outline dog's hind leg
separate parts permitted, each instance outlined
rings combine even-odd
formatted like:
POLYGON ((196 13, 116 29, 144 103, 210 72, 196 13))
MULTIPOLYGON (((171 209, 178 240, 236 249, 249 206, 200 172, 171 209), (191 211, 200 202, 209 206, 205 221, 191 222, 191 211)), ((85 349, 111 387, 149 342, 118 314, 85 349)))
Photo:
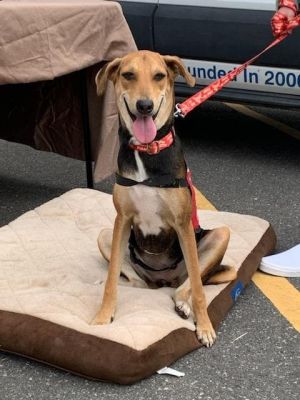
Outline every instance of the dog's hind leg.
MULTIPOLYGON (((198 246, 198 251, 200 274, 203 282, 210 284, 232 281, 236 278, 236 272, 233 268, 220 265, 228 245, 230 234, 229 229, 225 227, 217 228, 210 231, 202 238, 198 246)), ((178 314, 183 318, 188 318, 191 311, 189 303, 191 292, 190 278, 188 278, 176 291, 174 296, 175 308, 178 314)))
POLYGON ((222 265, 221 263, 229 243, 230 235, 230 230, 226 227, 219 227, 208 232, 200 242, 198 248, 199 263, 202 282, 206 284, 214 284, 230 282, 235 279, 237 275, 236 271, 233 267, 222 265))
MULTIPOLYGON (((200 272, 202 282, 208 284, 226 282, 235 279, 236 273, 234 269, 230 267, 225 267, 220 265, 221 262, 228 245, 230 234, 229 229, 225 227, 217 228, 210 231, 202 238, 198 246, 198 253, 200 272), (219 279, 217 278, 222 278, 223 280, 219 279)), ((190 307, 188 303, 191 293, 190 283, 189 278, 176 290, 174 298, 176 310, 182 318, 188 318, 190 314, 190 307)))
POLYGON ((234 267, 228 266, 220 265, 220 270, 208 277, 208 278, 205 282, 205 284, 209 285, 210 284, 217 284, 230 282, 236 279, 237 277, 237 273, 234 267))
POLYGON ((120 274, 121 262, 122 262, 129 237, 131 224, 131 219, 123 215, 117 214, 114 226, 110 261, 106 283, 101 307, 92 322, 93 325, 110 323, 113 318, 117 301, 117 287, 120 274))
POLYGON ((101 254, 106 261, 110 262, 113 233, 113 229, 109 228, 105 228, 100 231, 97 241, 98 247, 101 254))

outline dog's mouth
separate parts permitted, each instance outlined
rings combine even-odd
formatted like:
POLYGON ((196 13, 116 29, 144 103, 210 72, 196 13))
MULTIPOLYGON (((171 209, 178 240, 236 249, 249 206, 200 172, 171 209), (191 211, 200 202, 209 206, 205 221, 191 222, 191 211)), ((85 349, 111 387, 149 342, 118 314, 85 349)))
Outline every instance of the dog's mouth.
POLYGON ((130 117, 133 122, 136 120, 136 116, 131 112, 125 97, 124 98, 124 102, 128 113, 130 117))
POLYGON ((155 139, 157 132, 156 126, 154 122, 160 110, 163 101, 162 97, 160 104, 156 113, 152 115, 147 116, 138 114, 136 115, 131 112, 125 97, 124 96, 124 100, 127 111, 132 121, 132 130, 135 137, 139 142, 144 144, 151 143, 155 139))

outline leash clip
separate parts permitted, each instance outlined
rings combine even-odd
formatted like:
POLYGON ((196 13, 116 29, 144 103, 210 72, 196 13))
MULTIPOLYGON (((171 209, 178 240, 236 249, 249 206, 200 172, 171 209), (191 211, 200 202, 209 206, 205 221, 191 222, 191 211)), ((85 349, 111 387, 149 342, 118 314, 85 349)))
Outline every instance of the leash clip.
POLYGON ((174 113, 174 117, 177 118, 179 117, 184 118, 185 116, 185 115, 182 111, 180 107, 180 105, 178 102, 175 106, 176 111, 174 113))

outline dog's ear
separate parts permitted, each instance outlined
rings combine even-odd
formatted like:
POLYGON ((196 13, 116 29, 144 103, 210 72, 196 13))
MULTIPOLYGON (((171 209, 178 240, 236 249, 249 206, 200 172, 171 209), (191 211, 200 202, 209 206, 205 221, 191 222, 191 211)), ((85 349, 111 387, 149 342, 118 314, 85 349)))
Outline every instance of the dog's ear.
POLYGON ((195 79, 187 70, 182 61, 179 57, 175 56, 170 56, 166 55, 168 56, 163 56, 163 58, 168 68, 173 75, 173 79, 175 79, 177 75, 181 75, 186 81, 189 86, 193 87, 195 84, 195 79))
POLYGON ((106 87, 107 81, 108 80, 115 82, 117 75, 118 69, 120 65, 122 58, 117 58, 112 61, 104 65, 102 69, 98 72, 95 78, 95 80, 97 88, 97 92, 98 96, 103 95, 104 92, 106 87))

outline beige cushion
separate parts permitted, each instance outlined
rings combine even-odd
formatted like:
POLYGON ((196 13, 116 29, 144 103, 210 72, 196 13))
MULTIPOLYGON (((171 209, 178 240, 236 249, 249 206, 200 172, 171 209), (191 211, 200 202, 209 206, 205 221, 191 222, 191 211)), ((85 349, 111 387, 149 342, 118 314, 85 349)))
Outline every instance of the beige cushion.
MULTIPOLYGON (((64 194, 23 215, 0 230, 0 306, 1 310, 38 318, 79 332, 122 344, 138 351, 145 350, 174 331, 184 328, 190 331, 194 331, 193 319, 183 320, 175 313, 171 288, 149 289, 128 287, 122 278, 119 287, 117 310, 114 323, 102 326, 89 325, 100 305, 107 269, 107 263, 100 254, 97 245, 97 236, 103 227, 112 227, 115 215, 111 195, 88 189, 75 189, 64 194)), ((199 211, 201 226, 209 229, 227 224, 231 231, 230 243, 224 258, 224 263, 240 268, 250 254, 259 244, 269 228, 269 223, 257 217, 214 211, 199 211)), ((227 284, 205 286, 205 291, 209 305, 229 285, 227 284)), ((268 250, 275 244, 271 241, 268 250)), ((265 255, 266 249, 258 256, 265 255)), ((251 270, 257 269, 257 264, 251 270)))

